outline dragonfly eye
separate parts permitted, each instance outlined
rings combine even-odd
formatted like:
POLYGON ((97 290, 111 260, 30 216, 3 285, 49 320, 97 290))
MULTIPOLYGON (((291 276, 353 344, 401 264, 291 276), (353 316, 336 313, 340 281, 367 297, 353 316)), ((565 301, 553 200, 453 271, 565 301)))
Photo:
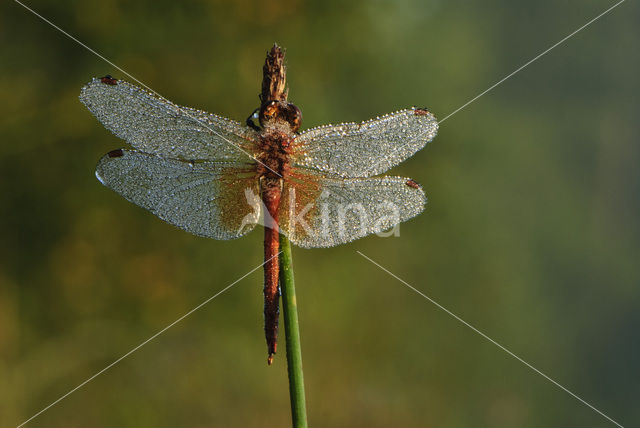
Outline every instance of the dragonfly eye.
POLYGON ((300 109, 295 105, 288 102, 286 112, 286 119, 288 123, 289 123, 291 127, 293 132, 295 132, 300 128, 302 119, 302 114, 300 109))
POLYGON ((259 117, 260 123, 264 126, 265 121, 270 121, 275 119, 279 115, 280 109, 279 103, 275 101, 271 101, 271 102, 262 108, 259 113, 259 117))

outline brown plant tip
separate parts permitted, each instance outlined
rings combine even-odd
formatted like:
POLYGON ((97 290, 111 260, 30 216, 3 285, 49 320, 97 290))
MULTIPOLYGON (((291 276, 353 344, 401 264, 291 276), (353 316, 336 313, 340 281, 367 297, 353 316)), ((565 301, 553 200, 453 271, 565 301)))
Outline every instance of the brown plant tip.
POLYGON ((422 116, 430 114, 429 113, 429 111, 427 109, 423 108, 417 108, 414 110, 414 114, 418 116, 422 116))
POLYGON ((421 189, 421 188, 420 184, 413 180, 414 179, 409 179, 405 184, 410 187, 416 189, 421 189))
POLYGON ((107 153, 107 156, 110 158, 122 157, 124 154, 122 150, 123 149, 116 149, 107 153))
POLYGON ((110 75, 106 75, 100 79, 103 84, 112 85, 116 85, 117 83, 117 79, 114 78, 110 75))
POLYGON ((262 90, 260 98, 263 105, 271 101, 286 101, 288 93, 286 86, 286 68, 284 65, 284 50, 276 44, 268 51, 263 70, 263 75, 262 90))
POLYGON ((268 365, 271 366, 273 362, 274 358, 274 355, 273 354, 269 354, 267 361, 268 365))

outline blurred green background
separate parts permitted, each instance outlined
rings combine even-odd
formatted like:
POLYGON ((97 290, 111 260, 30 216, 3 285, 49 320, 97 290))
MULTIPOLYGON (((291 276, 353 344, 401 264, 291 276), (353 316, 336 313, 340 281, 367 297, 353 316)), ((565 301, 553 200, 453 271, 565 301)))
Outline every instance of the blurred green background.
MULTIPOLYGON (((626 427, 640 425, 640 251, 639 40, 640 8, 630 0, 445 122, 433 143, 393 171, 420 181, 431 199, 424 214, 402 225, 400 238, 369 237, 338 248, 294 251, 310 425, 315 427, 394 426, 476 427, 605 427, 614 425, 355 253, 360 250, 626 427)), ((262 230, 240 240, 225 242, 197 238, 166 224, 99 184, 93 173, 99 157, 125 144, 105 130, 78 101, 79 89, 94 76, 124 75, 12 1, 0 7, 0 426, 16 426, 262 262, 262 230)), ((614 3, 590 0, 558 2, 376 0, 345 2, 66 1, 32 0, 28 5, 174 102, 242 120, 257 106, 264 52, 276 41, 287 49, 290 97, 304 112, 304 127, 344 121, 357 121, 412 105, 425 106, 442 118, 614 3)), ((28 424, 45 427, 285 427, 290 420, 284 351, 268 368, 262 329, 262 276, 259 270, 28 424)))

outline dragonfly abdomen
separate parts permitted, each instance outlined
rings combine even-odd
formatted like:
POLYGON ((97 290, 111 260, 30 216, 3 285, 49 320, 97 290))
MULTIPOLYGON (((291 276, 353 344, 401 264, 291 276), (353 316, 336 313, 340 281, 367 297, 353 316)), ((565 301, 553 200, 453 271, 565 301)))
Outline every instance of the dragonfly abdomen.
POLYGON ((279 231, 278 222, 280 201, 282 190, 282 182, 280 178, 264 177, 260 180, 261 188, 261 197, 266 211, 264 215, 265 236, 264 241, 264 322, 265 336, 268 348, 268 362, 270 365, 277 350, 277 343, 279 308, 279 231))

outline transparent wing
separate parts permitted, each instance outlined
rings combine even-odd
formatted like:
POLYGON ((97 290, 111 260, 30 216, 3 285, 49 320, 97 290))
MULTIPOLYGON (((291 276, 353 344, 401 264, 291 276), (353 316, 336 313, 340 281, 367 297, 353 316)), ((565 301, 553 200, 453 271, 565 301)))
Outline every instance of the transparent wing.
POLYGON ((124 81, 108 78, 94 79, 81 89, 80 100, 105 127, 117 136, 125 140, 135 148, 143 152, 157 154, 164 156, 189 160, 235 160, 244 161, 253 156, 253 143, 255 132, 235 121, 201 111, 176 105, 165 99, 124 81))
POLYGON ((231 162, 207 162, 191 163, 178 160, 161 158, 155 155, 119 149, 106 154, 99 162, 96 171, 97 178, 106 186, 112 189, 130 201, 150 211, 162 219, 188 232, 201 236, 217 239, 234 239, 247 233, 255 226, 260 214, 259 200, 249 195, 257 195, 257 181, 246 169, 247 164, 231 162))
POLYGON ((299 175, 287 181, 282 197, 279 224, 282 230, 294 244, 303 247, 329 247, 349 242, 368 235, 388 230, 396 225, 413 217, 423 211, 427 199, 420 186, 412 180, 400 177, 382 177, 358 179, 328 178, 315 175, 299 175))
POLYGON ((296 166, 311 168, 345 177, 368 177, 382 173, 413 155, 435 137, 438 127, 435 117, 424 109, 413 108, 396 112, 361 123, 348 123, 337 125, 329 125, 311 129, 302 133, 295 138, 293 161, 296 166))

